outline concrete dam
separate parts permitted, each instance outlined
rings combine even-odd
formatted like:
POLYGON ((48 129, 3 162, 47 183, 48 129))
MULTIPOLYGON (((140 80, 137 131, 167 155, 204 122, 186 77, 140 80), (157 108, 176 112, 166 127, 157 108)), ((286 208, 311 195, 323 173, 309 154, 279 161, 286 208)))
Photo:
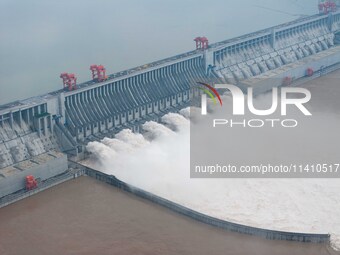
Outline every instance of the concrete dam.
POLYGON ((146 121, 155 120, 169 111, 176 111, 188 105, 190 100, 200 93, 191 87, 198 81, 214 84, 219 83, 230 83, 238 85, 242 88, 251 86, 260 93, 268 90, 274 86, 282 86, 288 77, 293 82, 308 75, 307 70, 312 70, 315 75, 325 70, 338 68, 340 60, 340 12, 336 11, 325 15, 316 15, 304 18, 235 38, 203 46, 189 52, 109 75, 103 82, 93 80, 77 85, 77 89, 71 91, 63 89, 39 96, 6 104, 0 106, 0 199, 25 187, 24 176, 33 175, 43 181, 49 178, 63 173, 68 170, 67 157, 75 160, 84 158, 86 144, 90 141, 98 140, 106 136, 110 136, 127 127, 137 132, 140 125, 146 121), (265 83, 270 79, 274 79, 277 83, 265 83))

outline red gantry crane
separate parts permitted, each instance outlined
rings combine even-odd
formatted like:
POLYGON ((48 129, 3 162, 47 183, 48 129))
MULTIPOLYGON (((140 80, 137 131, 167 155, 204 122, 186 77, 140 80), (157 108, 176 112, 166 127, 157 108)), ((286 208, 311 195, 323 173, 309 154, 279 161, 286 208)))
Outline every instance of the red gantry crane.
POLYGON ((74 74, 70 73, 62 73, 60 76, 63 80, 64 89, 67 89, 69 91, 76 90, 77 88, 76 84, 77 80, 76 76, 74 74))
POLYGON ((99 82, 106 80, 109 77, 107 76, 106 75, 106 70, 104 66, 102 65, 92 65, 91 64, 90 69, 92 72, 92 79, 95 80, 99 82))
POLYGON ((209 47, 208 43, 208 39, 205 37, 197 37, 193 40, 196 42, 196 49, 207 49, 209 47))
POLYGON ((319 13, 322 14, 327 14, 331 12, 336 12, 337 10, 338 5, 340 4, 339 1, 335 0, 319 0, 318 9, 319 7, 319 13))

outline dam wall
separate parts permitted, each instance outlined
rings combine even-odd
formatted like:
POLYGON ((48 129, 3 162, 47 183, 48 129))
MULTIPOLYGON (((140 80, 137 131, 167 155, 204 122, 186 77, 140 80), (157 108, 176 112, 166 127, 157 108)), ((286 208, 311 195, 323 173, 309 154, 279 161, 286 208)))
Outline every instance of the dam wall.
POLYGON ((328 50, 320 52, 296 62, 283 66, 277 69, 273 70, 252 78, 243 81, 238 85, 245 90, 249 87, 252 87, 255 94, 260 94, 269 91, 274 87, 284 86, 285 81, 285 77, 291 77, 291 81, 292 83, 306 75, 306 70, 309 69, 316 70, 311 78, 320 76, 339 67, 340 53, 340 46, 336 46, 328 50))
POLYGON ((96 179, 114 186, 118 188, 131 193, 139 197, 147 200, 190 218, 203 223, 229 231, 256 236, 272 240, 279 240, 303 242, 322 243, 330 243, 330 234, 321 234, 299 233, 278 231, 259 228, 238 224, 218 219, 198 212, 185 207, 173 202, 132 186, 122 181, 111 175, 108 175, 90 168, 83 166, 87 175, 96 179))
POLYGON ((47 113, 47 103, 40 103, 39 105, 29 104, 26 105, 22 103, 23 107, 14 112, 12 111, 0 115, 0 169, 10 165, 12 165, 31 158, 54 149, 58 149, 58 143, 53 131, 54 125, 51 114, 47 113))
POLYGON ((201 56, 195 56, 183 61, 164 66, 164 67, 135 74, 127 78, 115 79, 100 86, 83 88, 65 95, 65 123, 71 134, 79 140, 85 140, 88 136, 118 127, 124 126, 125 124, 137 122, 144 118, 150 117, 172 107, 176 107, 189 101, 190 97, 190 85, 194 84, 198 81, 206 81, 208 80, 204 69, 201 56))
POLYGON ((33 175, 38 180, 43 181, 62 173, 68 170, 68 164, 66 155, 59 152, 51 151, 48 153, 44 153, 32 158, 33 159, 23 161, 18 164, 0 169, 0 198, 13 193, 24 188, 25 186, 25 177, 29 175, 33 175))
MULTIPOLYGON (((340 11, 326 15, 316 15, 304 18, 235 38, 212 44, 206 49, 198 49, 134 68, 109 75, 107 80, 99 83, 93 80, 76 85, 78 89, 71 91, 59 90, 43 95, 6 104, 0 106, 0 169, 17 164, 53 150, 58 150, 74 156, 82 154, 87 143, 117 132, 124 128, 134 129, 144 122, 151 120, 157 120, 168 111, 176 111, 188 105, 191 98, 200 95, 198 89, 193 88, 197 81, 212 83, 233 83, 240 86, 245 83, 253 81, 258 77, 265 77, 286 68, 284 75, 290 75, 290 71, 298 76, 304 76, 303 68, 306 68, 312 56, 318 56, 322 53, 331 52, 336 46, 340 28, 340 11), (307 63, 294 73, 295 63, 307 63)), ((329 55, 323 58, 323 63, 338 61, 337 57, 329 55)))
POLYGON ((333 47, 335 34, 339 32, 340 28, 340 12, 327 16, 323 15, 306 18, 301 20, 270 28, 260 31, 257 33, 244 36, 216 44, 214 48, 210 49, 213 55, 213 63, 211 63, 215 68, 219 76, 225 79, 228 83, 237 84, 242 81, 257 76, 303 59, 333 47))

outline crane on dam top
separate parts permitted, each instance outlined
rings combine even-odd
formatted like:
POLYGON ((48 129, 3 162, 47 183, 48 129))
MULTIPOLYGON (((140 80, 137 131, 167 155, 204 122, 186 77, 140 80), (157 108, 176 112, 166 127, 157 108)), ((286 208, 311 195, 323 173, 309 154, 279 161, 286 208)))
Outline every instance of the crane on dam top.
POLYGON ((76 74, 70 73, 65 73, 67 72, 60 74, 60 78, 62 78, 64 87, 64 90, 72 91, 77 89, 76 82, 77 84, 77 79, 75 75, 76 74))
POLYGON ((329 14, 331 12, 336 12, 338 7, 340 6, 340 1, 338 0, 319 0, 318 9, 320 14, 329 14))
POLYGON ((197 50, 202 49, 203 49, 203 50, 208 48, 209 46, 208 39, 205 37, 197 37, 193 40, 196 42, 196 48, 197 50))
POLYGON ((92 79, 97 81, 100 82, 108 79, 108 76, 106 76, 106 70, 104 66, 102 65, 92 65, 91 64, 90 69, 92 73, 92 79))

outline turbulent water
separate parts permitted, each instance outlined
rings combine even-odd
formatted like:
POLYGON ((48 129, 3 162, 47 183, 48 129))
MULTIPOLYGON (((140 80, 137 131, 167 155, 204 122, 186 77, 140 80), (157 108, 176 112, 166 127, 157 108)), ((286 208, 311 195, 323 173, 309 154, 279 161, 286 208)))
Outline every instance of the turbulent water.
POLYGON ((143 135, 133 133, 129 130, 123 130, 113 139, 106 138, 99 142, 90 142, 86 148, 92 153, 92 158, 85 163, 106 173, 111 174, 128 183, 151 192, 198 211, 207 214, 223 219, 258 227, 286 231, 320 233, 332 233, 332 245, 336 248, 340 248, 340 196, 340 180, 316 179, 189 179, 189 163, 190 151, 189 134, 190 130, 189 109, 184 109, 179 114, 169 113, 162 118, 162 124, 151 122, 145 123, 143 127, 144 131, 143 135))

